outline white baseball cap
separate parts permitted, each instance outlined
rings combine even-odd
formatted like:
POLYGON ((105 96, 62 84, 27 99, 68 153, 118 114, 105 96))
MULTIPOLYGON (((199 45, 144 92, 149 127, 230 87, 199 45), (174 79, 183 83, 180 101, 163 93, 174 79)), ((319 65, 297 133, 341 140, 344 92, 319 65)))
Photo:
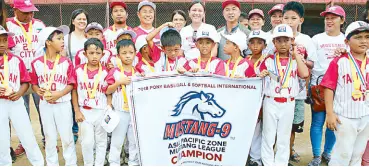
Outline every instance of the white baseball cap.
POLYGON ((362 21, 356 21, 349 24, 349 25, 346 29, 345 34, 345 38, 348 39, 352 36, 352 33, 358 31, 360 32, 365 31, 369 31, 369 26, 366 22, 362 21))
POLYGON ((136 50, 137 50, 136 52, 138 53, 142 47, 148 44, 146 39, 147 35, 143 35, 139 36, 136 40, 135 45, 136 50))
POLYGON ((264 31, 260 30, 253 30, 255 31, 251 31, 249 35, 248 40, 249 41, 254 38, 259 38, 264 40, 267 41, 267 35, 264 31))
POLYGON ((64 25, 62 25, 58 27, 47 27, 41 30, 39 34, 40 34, 39 40, 40 42, 39 41, 39 46, 37 50, 42 49, 45 47, 45 42, 46 44, 47 39, 53 32, 57 31, 61 31, 64 35, 64 36, 68 34, 70 30, 68 26, 64 25))
POLYGON ((126 34, 130 35, 132 39, 135 39, 137 35, 134 31, 130 30, 119 29, 117 32, 117 34, 116 39, 117 39, 122 35, 126 34))
POLYGON ((99 31, 103 32, 103 28, 102 25, 96 22, 91 22, 93 23, 88 24, 85 29, 85 33, 86 33, 90 30, 92 29, 101 30, 99 31))
POLYGON ((226 39, 234 43, 240 48, 241 52, 241 54, 243 50, 247 49, 247 44, 246 42, 247 38, 246 34, 242 33, 244 32, 238 31, 237 32, 232 34, 228 35, 221 33, 222 36, 226 39))
POLYGON ((149 6, 153 8, 155 11, 156 9, 156 5, 154 3, 147 0, 144 0, 140 2, 138 6, 138 11, 140 11, 140 9, 144 6, 149 6))
POLYGON ((104 117, 101 123, 102 128, 107 132, 110 133, 116 128, 120 121, 120 118, 118 113, 117 115, 117 111, 113 111, 109 106, 106 110, 104 117))
POLYGON ((215 42, 216 38, 217 34, 218 35, 216 30, 210 29, 211 30, 207 30, 201 29, 203 30, 198 30, 196 34, 196 41, 200 40, 198 39, 206 38, 210 39, 215 42))
POLYGON ((6 31, 5 28, 0 25, 0 35, 7 34, 9 36, 14 36, 14 33, 6 31))
POLYGON ((276 26, 273 31, 273 39, 279 37, 285 37, 294 38, 292 29, 289 25, 285 24, 281 24, 277 26, 276 26))

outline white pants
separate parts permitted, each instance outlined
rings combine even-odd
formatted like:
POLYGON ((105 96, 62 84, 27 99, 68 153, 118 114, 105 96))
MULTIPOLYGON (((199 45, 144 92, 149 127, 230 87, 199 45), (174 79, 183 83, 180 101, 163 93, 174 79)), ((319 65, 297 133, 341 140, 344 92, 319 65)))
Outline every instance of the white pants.
POLYGON ((24 104, 23 97, 18 100, 13 102, 13 101, 2 99, 0 99, 0 133, 1 131, 0 140, 0 166, 12 166, 12 159, 10 155, 10 133, 9 120, 12 124, 20 141, 26 152, 27 157, 32 165, 37 166, 44 166, 44 159, 36 140, 33 131, 31 123, 24 104))
POLYGON ((56 150, 58 135, 58 131, 60 136, 62 144, 63 152, 63 156, 65 160, 65 166, 76 166, 77 164, 76 152, 73 134, 72 129, 73 120, 72 115, 72 110, 70 101, 54 104, 50 104, 43 100, 39 104, 40 109, 40 113, 43 124, 44 131, 46 143, 45 146, 46 157, 46 161, 48 166, 58 166, 59 164, 57 149, 56 150))
POLYGON ((131 117, 129 112, 118 112, 118 113, 120 117, 120 121, 119 123, 112 133, 111 142, 111 146, 109 156, 109 160, 110 166, 120 166, 120 156, 122 151, 122 147, 124 143, 124 140, 126 135, 128 136, 129 146, 129 158, 128 165, 132 166, 137 165, 135 166, 139 165, 138 158, 138 150, 136 144, 136 142, 134 138, 133 129, 131 125, 131 117))
POLYGON ((81 141, 82 153, 84 162, 84 166, 104 166, 107 144, 107 133, 101 126, 101 121, 103 120, 105 112, 104 110, 94 109, 88 110, 81 108, 80 109, 85 118, 85 120, 80 124, 81 132, 81 141), (96 156, 94 160, 94 157, 94 151, 96 151, 96 156), (95 150, 94 148, 95 145, 95 150))
POLYGON ((369 115, 361 118, 352 119, 341 116, 338 116, 342 124, 338 124, 337 131, 335 130, 336 142, 332 150, 331 161, 329 162, 329 166, 361 166, 362 156, 364 153, 369 136, 369 115))
POLYGON ((261 151, 262 133, 262 122, 263 121, 259 120, 258 121, 255 128, 254 134, 251 145, 250 152, 250 158, 252 161, 260 163, 261 166, 261 151))
POLYGON ((291 133, 294 114, 295 101, 290 101, 285 103, 281 103, 277 102, 272 98, 265 98, 263 104, 263 122, 262 141, 261 152, 262 160, 265 166, 286 166, 288 165, 290 150, 290 137, 291 133), (275 143, 275 139, 277 135, 276 148, 277 150, 275 156, 273 146, 275 143))

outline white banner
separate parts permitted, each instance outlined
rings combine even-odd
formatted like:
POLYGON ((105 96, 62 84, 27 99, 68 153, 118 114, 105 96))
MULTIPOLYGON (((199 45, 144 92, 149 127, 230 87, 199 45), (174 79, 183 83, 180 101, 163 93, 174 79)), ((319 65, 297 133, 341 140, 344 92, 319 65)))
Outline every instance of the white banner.
POLYGON ((221 77, 201 76, 172 75, 168 76, 136 79, 128 88, 131 112, 137 141, 139 150, 139 157, 142 165, 160 165, 164 166, 177 165, 231 165, 244 166, 247 159, 262 99, 262 83, 261 79, 230 79, 221 77))

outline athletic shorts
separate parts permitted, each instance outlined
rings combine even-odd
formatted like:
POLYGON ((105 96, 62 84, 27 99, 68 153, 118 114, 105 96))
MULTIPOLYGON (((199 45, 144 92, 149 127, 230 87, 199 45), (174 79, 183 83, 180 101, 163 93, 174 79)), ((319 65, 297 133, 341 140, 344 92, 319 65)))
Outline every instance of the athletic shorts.
POLYGON ((305 104, 305 100, 296 100, 295 103, 294 119, 293 122, 292 132, 301 133, 303 132, 304 124, 304 118, 305 104))

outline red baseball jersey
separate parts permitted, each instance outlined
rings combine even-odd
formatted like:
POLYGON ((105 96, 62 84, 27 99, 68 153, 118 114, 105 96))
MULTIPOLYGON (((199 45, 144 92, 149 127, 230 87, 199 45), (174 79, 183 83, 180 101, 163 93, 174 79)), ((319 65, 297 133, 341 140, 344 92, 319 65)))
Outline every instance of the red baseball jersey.
MULTIPOLYGON (((82 53, 84 53, 84 49, 79 50, 76 54, 75 59, 75 66, 82 65, 80 64, 85 64, 89 61, 88 60, 84 54, 82 53)), ((112 52, 108 50, 104 50, 103 53, 104 54, 100 61, 101 64, 106 67, 110 60, 112 56, 112 52)))
MULTIPOLYGON (((264 93, 266 96, 275 97, 281 97, 292 98, 296 97, 299 93, 299 77, 297 68, 297 64, 296 60, 291 60, 291 72, 289 76, 290 78, 287 85, 289 85, 285 88, 281 89, 282 85, 281 82, 278 82, 268 77, 265 78, 266 82, 266 87, 265 85, 264 93)), ((265 58, 265 60, 261 63, 260 67, 260 71, 267 70, 277 76, 279 72, 276 68, 275 57, 276 59, 275 55, 270 55, 265 58)), ((287 71, 287 67, 289 63, 289 58, 287 57, 280 57, 280 62, 283 73, 284 75, 287 71)), ((280 76, 281 80, 283 80, 283 76, 280 76)))
MULTIPOLYGON (((139 36, 144 35, 148 35, 150 33, 154 30, 155 30, 155 28, 149 29, 151 30, 146 30, 141 27, 142 26, 138 26, 134 28, 133 29, 133 30, 136 34, 137 35, 135 41, 139 36)), ((158 33, 153 40, 153 41, 155 44, 156 45, 160 45, 160 37, 158 33)))
MULTIPOLYGON (((326 72, 320 85, 326 88, 330 89, 334 91, 333 109, 336 114, 349 118, 361 118, 365 116, 369 115, 369 97, 365 97, 365 93, 362 94, 364 95, 360 98, 355 98, 351 96, 354 90, 353 78, 351 69, 350 60, 347 54, 345 54, 340 57, 333 59, 328 68, 326 72)), ((367 59, 365 70, 365 74, 363 74, 366 81, 366 87, 368 87, 369 75, 369 60, 367 59)), ((362 61, 357 60, 355 59, 360 69, 362 61)), ((360 88, 362 92, 366 91, 364 87, 361 84, 360 88)), ((361 83, 360 79, 358 78, 360 83, 361 83)))
MULTIPOLYGON (((39 40, 39 33, 44 27, 45 29, 45 24, 41 21, 37 19, 33 19, 31 20, 32 24, 32 39, 31 43, 32 47, 31 49, 28 48, 28 44, 27 39, 20 26, 16 21, 16 20, 13 16, 12 18, 8 18, 6 23, 9 30, 11 32, 15 34, 12 38, 13 38, 14 45, 11 50, 14 55, 19 55, 19 57, 21 57, 24 62, 27 69, 28 70, 32 69, 31 68, 31 63, 36 57, 36 50, 39 45, 40 45, 39 40)), ((24 24, 21 23, 27 32, 29 31, 30 23, 24 24)))
MULTIPOLYGON (((125 111, 123 110, 124 104, 124 100, 122 92, 122 88, 123 87, 119 86, 116 91, 112 94, 112 103, 114 110, 119 111, 125 111)), ((120 69, 119 68, 115 68, 111 70, 110 71, 106 79, 108 85, 112 85, 113 84, 117 81, 121 79, 122 75, 122 73, 120 69)), ((124 75, 127 76, 132 76, 132 72, 125 72, 124 70, 124 75)))
MULTIPOLYGON (((51 81, 52 82, 51 87, 51 91, 60 91, 64 89, 69 85, 73 85, 77 82, 74 79, 74 70, 73 65, 71 61, 68 57, 61 56, 57 66, 56 66, 55 70, 55 74, 51 81)), ((48 82, 54 66, 54 62, 48 61, 46 61, 46 73, 45 75, 44 66, 44 56, 43 56, 36 58, 31 64, 32 68, 31 77, 32 81, 31 82, 32 85, 37 85, 41 88, 44 88, 48 82)), ((68 93, 56 101, 57 102, 66 102, 71 100, 71 93, 68 93)), ((42 97, 41 100, 43 100, 42 97)))
POLYGON ((142 61, 141 61, 135 66, 138 72, 141 73, 148 74, 153 73, 155 72, 155 64, 152 62, 148 62, 149 65, 147 65, 142 61), (152 71, 153 69, 154 71, 152 71))
POLYGON ((232 74, 235 69, 234 76, 249 77, 256 77, 256 73, 255 72, 254 67, 251 61, 245 58, 244 58, 238 63, 237 67, 233 67, 235 66, 235 63, 230 62, 228 67, 227 64, 228 61, 225 61, 226 65, 226 72, 228 68, 228 76, 229 78, 232 74))
POLYGON ((220 59, 215 57, 212 57, 210 62, 208 66, 208 70, 207 68, 206 70, 207 62, 200 61, 200 69, 198 66, 198 58, 193 59, 188 61, 184 66, 184 68, 188 71, 195 68, 199 68, 199 72, 207 72, 211 74, 215 74, 225 76, 225 66, 226 66, 223 60, 220 59))
MULTIPOLYGON (((116 45, 117 31, 119 30, 115 30, 114 32, 113 26, 109 26, 111 27, 106 28, 103 33, 104 37, 106 43, 105 44, 106 49, 111 51, 113 55, 116 55, 117 54, 116 45)), ((132 30, 132 28, 128 26, 127 26, 125 30, 132 30)))
MULTIPOLYGON (((9 72, 8 70, 9 82, 9 86, 14 92, 18 92, 20 88, 21 83, 26 83, 31 81, 31 79, 27 70, 21 58, 12 54, 13 53, 8 53, 8 66, 9 72)), ((0 74, 3 79, 4 77, 4 57, 2 56, 0 56, 0 74)))
MULTIPOLYGON (((260 66, 264 59, 265 58, 262 58, 258 61, 257 62, 253 62, 251 59, 252 56, 250 55, 245 58, 248 59, 253 66, 256 74, 259 74, 260 72, 260 66)), ((263 54, 262 56, 264 57, 263 54)))
POLYGON ((96 82, 94 81, 98 79, 99 68, 93 71, 91 71, 87 69, 87 84, 86 81, 86 74, 84 70, 84 68, 85 64, 80 65, 76 66, 75 71, 74 79, 76 82, 74 89, 76 89, 78 94, 78 102, 80 107, 85 106, 92 107, 90 108, 97 109, 105 109, 107 106, 107 98, 105 94, 107 86, 106 78, 108 74, 108 70, 103 65, 102 70, 102 71, 99 77, 98 84, 96 91, 95 97, 90 99, 88 95, 87 88, 88 87, 91 91, 94 87, 94 83, 96 82))

